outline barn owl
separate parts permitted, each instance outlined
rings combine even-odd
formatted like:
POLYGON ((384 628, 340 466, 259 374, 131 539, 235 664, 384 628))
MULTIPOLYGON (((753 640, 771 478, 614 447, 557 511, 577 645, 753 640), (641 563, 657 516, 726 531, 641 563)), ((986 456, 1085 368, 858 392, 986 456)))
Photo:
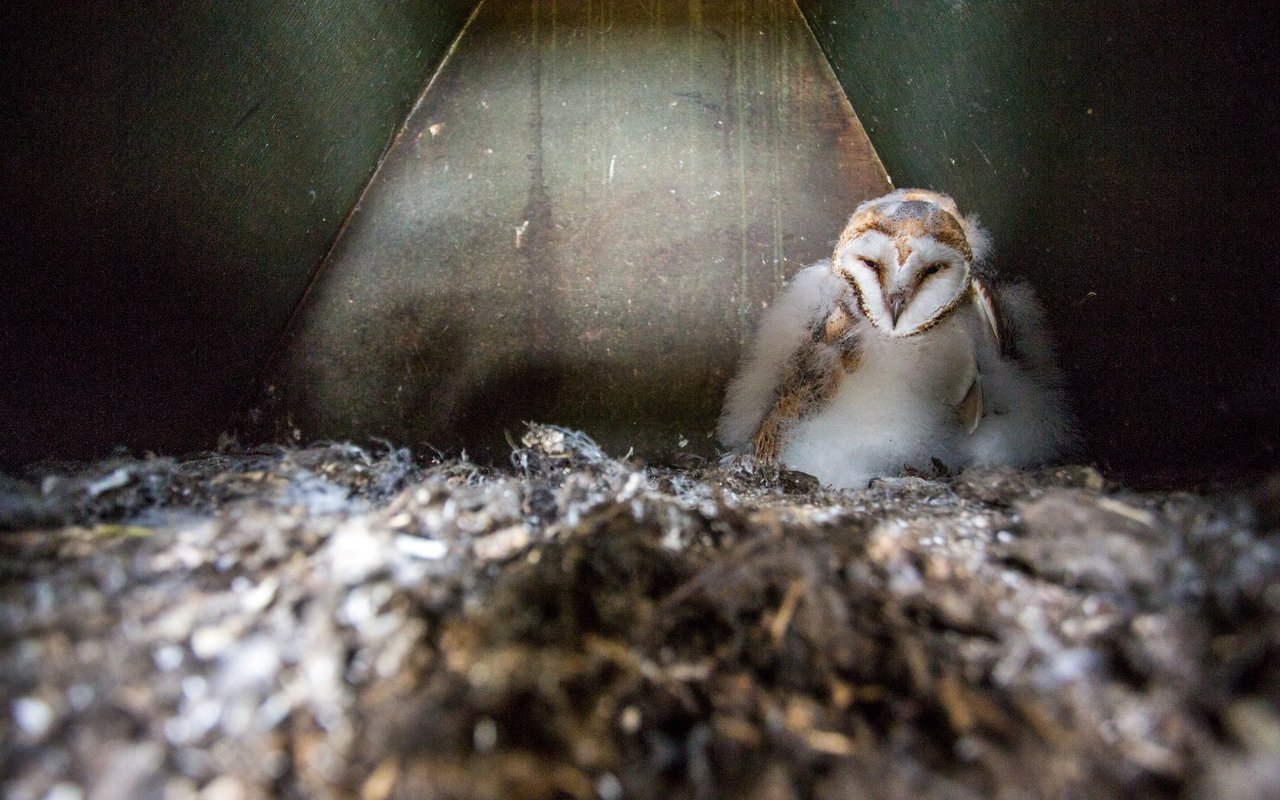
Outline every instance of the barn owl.
POLYGON ((996 283, 986 263, 990 237, 973 216, 963 217, 951 197, 930 191, 903 189, 859 205, 839 239, 833 258, 801 270, 764 314, 736 378, 730 383, 718 429, 719 439, 728 449, 816 476, 825 486, 862 489, 873 477, 899 475, 905 470, 935 471, 939 463, 952 470, 974 465, 1032 466, 1053 460, 1073 442, 1073 428, 1040 308, 1028 286, 996 283))

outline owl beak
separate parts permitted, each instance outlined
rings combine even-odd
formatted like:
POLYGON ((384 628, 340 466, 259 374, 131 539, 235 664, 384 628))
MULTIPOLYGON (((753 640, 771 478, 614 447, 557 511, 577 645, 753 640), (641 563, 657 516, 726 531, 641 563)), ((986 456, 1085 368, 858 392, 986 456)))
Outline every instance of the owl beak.
POLYGON ((892 327, 896 327, 897 323, 908 298, 906 292, 898 291, 890 294, 886 300, 886 305, 889 312, 892 327))

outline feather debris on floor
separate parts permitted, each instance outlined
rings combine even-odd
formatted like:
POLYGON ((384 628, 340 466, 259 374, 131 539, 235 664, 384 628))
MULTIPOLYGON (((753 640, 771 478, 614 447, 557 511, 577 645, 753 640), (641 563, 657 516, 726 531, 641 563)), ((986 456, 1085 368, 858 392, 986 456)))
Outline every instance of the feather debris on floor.
POLYGON ((1083 466, 1040 471, 972 470, 950 479, 903 477, 857 492, 823 492, 804 474, 769 471, 749 461, 687 469, 650 468, 609 458, 582 433, 531 425, 504 470, 453 460, 419 464, 405 451, 334 445, 44 468, 0 485, 0 729, 3 793, 10 798, 604 798, 1260 797, 1280 794, 1280 550, 1275 485, 1245 494, 1130 493, 1083 466))

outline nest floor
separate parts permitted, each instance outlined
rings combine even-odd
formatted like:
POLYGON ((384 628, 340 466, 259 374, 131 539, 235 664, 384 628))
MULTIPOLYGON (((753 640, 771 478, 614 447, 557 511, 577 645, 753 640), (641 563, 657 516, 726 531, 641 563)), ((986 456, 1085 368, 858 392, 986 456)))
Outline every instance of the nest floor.
POLYGON ((823 798, 1280 797, 1280 486, 1201 494, 1131 492, 1084 466, 1037 471, 971 470, 954 477, 883 480, 860 492, 821 492, 810 477, 742 462, 667 470, 611 458, 574 431, 531 425, 505 470, 454 460, 422 464, 403 451, 330 445, 43 467, 20 479, 0 477, 0 778, 6 798, 361 798, 823 798))

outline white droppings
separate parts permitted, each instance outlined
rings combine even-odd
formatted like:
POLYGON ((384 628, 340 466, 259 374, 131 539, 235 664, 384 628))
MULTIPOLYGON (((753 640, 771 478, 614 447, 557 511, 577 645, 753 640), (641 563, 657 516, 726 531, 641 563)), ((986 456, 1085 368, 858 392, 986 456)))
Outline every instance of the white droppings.
POLYGON ((890 566, 889 583, 890 591, 898 595, 913 595, 922 592, 924 588, 924 581, 918 570, 912 565, 902 560, 890 566))
POLYGON ((54 720, 54 713, 49 704, 37 697, 23 697, 14 701, 12 705, 12 716, 19 729, 28 736, 34 738, 41 738, 48 732, 54 720))
POLYGON ((335 577, 349 585, 361 582, 385 564, 385 559, 382 540, 370 531, 368 520, 364 517, 353 517, 342 524, 334 533, 329 544, 328 560, 335 577))
POLYGON ((214 698, 205 698, 192 704, 185 715, 186 724, 182 730, 186 737, 187 742, 197 741, 216 726, 221 718, 224 704, 219 700, 214 698))
POLYGON ((473 746, 477 753, 483 754, 491 752, 497 746, 498 736, 498 729, 493 719, 484 717, 475 724, 472 734, 473 746))
POLYGON ((1050 655, 1044 664, 1034 671, 1032 678, 1037 687, 1044 691, 1054 691, 1066 684, 1076 683, 1085 680, 1097 667, 1097 654, 1085 648, 1071 648, 1058 651, 1050 655))
POLYGON ((93 701, 96 695, 93 688, 83 683, 78 683, 71 686, 67 689, 66 695, 68 703, 74 710, 81 711, 88 707, 93 701))
POLYGON ((235 642, 235 633, 227 626, 210 625, 202 627, 192 633, 190 643, 192 651, 198 658, 208 660, 219 656, 235 642))
POLYGON ((609 772, 605 772, 596 780, 596 792, 601 800, 621 800, 624 795, 623 786, 617 777, 609 772))
POLYGON ((189 701, 198 699, 204 695, 208 689, 208 682, 202 675, 190 675, 183 678, 180 685, 183 696, 189 701))
POLYGON ((664 531, 661 542, 661 546, 665 549, 672 552, 681 552, 684 548, 681 533, 682 529, 678 526, 673 526, 664 531))
POLYGON ((243 643, 231 649, 224 655, 218 681, 220 691, 224 693, 269 685, 279 671, 281 664, 278 644, 265 635, 255 635, 243 643))
POLYGON ((288 716, 292 709, 292 701, 283 693, 277 693, 269 697, 259 708, 257 712, 257 723, 260 730, 272 730, 279 726, 288 716))
POLYGON ((633 705, 629 705, 624 708, 619 716, 619 725, 623 732, 629 734, 634 734, 639 731, 642 723, 642 715, 639 709, 633 705))
POLYGON ((448 544, 442 540, 424 538, 405 534, 395 536, 394 545, 397 551, 412 558, 427 560, 438 560, 444 558, 448 553, 448 544))
POLYGON ((224 775, 215 779, 200 792, 200 800, 245 800, 248 796, 246 786, 237 778, 230 775, 224 775))
POLYGON ((266 609, 274 599, 279 585, 279 579, 273 576, 269 576, 257 584, 250 584, 250 588, 242 592, 241 607, 245 612, 256 614, 266 609))
POLYGON ((162 672, 172 671, 181 665, 184 658, 184 652, 183 648, 177 645, 167 645, 156 649, 152 654, 152 660, 162 672))
POLYGON ((117 469, 105 476, 87 485, 85 489, 92 497, 96 497, 104 493, 127 485, 131 478, 128 470, 122 467, 117 469))
POLYGON ((640 472, 633 472, 628 477, 625 483, 619 493, 619 499, 624 500, 636 497, 646 486, 646 480, 644 474, 640 472))
POLYGON ((79 785, 67 782, 64 782, 53 785, 44 796, 43 800, 83 800, 85 794, 83 789, 79 785))

